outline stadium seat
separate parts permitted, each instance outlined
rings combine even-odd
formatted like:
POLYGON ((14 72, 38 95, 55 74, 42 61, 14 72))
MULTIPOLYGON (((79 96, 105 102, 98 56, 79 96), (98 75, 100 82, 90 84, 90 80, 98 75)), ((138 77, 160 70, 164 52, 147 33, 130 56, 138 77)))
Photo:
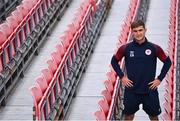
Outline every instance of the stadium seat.
POLYGON ((32 2, 27 0, 23 0, 21 4, 24 8, 26 8, 29 13, 30 11, 33 7, 33 6, 32 2))
POLYGON ((74 18, 77 22, 81 23, 82 20, 84 16, 84 13, 80 10, 82 9, 78 9, 76 13, 75 14, 75 18, 74 18))
POLYGON ((7 37, 4 31, 0 30, 0 39, 1 37, 0 42, 0 46, 2 46, 2 44, 6 41, 7 37))
POLYGON ((170 115, 168 115, 164 112, 163 111, 161 118, 162 116, 162 121, 171 121, 171 119, 170 115))
POLYGON ((40 76, 35 79, 35 80, 38 85, 40 88, 42 92, 43 93, 44 93, 48 86, 47 82, 44 77, 40 76))
POLYGON ((50 82, 53 76, 53 75, 49 69, 44 69, 40 72, 42 72, 43 76, 47 82, 48 84, 48 86, 50 82))
POLYGON ((105 121, 106 119, 106 117, 103 111, 96 111, 94 114, 96 118, 97 121, 105 121))
POLYGON ((73 23, 72 23, 76 30, 78 30, 80 27, 80 23, 75 17, 73 20, 73 23))
POLYGON ((106 75, 109 81, 110 80, 111 81, 114 86, 115 84, 117 79, 116 75, 112 72, 107 72, 106 75))
POLYGON ((20 5, 16 7, 17 11, 22 13, 23 18, 26 17, 29 11, 29 8, 26 7, 25 4, 20 4, 20 5))
POLYGON ((106 88, 110 93, 112 96, 113 94, 114 88, 112 82, 108 81, 110 80, 106 80, 105 79, 104 84, 106 88))
POLYGON ((108 104, 110 105, 112 100, 112 96, 110 92, 107 90, 103 90, 101 93, 103 96, 106 101, 107 99, 108 104))
POLYGON ((171 116, 172 112, 172 108, 169 102, 165 101, 163 104, 163 106, 167 115, 171 116))
POLYGON ((63 45, 62 44, 58 44, 55 46, 57 53, 61 54, 60 55, 62 59, 65 53, 65 49, 63 45))
POLYGON ((167 84, 166 82, 164 86, 166 91, 171 95, 173 95, 173 90, 172 86, 167 84))
MULTIPOLYGON (((34 101, 35 111, 35 115, 39 118, 40 118, 40 110, 38 106, 38 104, 40 101, 43 95, 39 86, 37 85, 33 85, 35 86, 31 86, 29 89, 34 101)), ((41 119, 37 119, 39 120, 41 119)))
POLYGON ((10 16, 6 18, 6 22, 11 26, 13 30, 18 26, 18 23, 15 17, 11 15, 10 16))
POLYGON ((69 46, 72 38, 68 37, 70 35, 66 34, 62 36, 61 35, 60 40, 65 49, 66 51, 69 46))
POLYGON ((38 2, 40 0, 32 0, 33 5, 35 6, 38 2))
POLYGON ((88 0, 87 2, 86 0, 82 2, 80 6, 82 12, 83 10, 85 12, 90 4, 90 1, 88 0))
POLYGON ((18 23, 18 25, 21 21, 22 23, 23 17, 22 13, 17 10, 14 10, 11 14, 15 19, 18 23))
POLYGON ((57 68, 57 64, 54 59, 49 59, 47 62, 49 70, 52 72, 53 75, 55 73, 58 67, 57 68))
POLYGON ((70 32, 72 35, 73 37, 76 32, 78 28, 75 27, 73 23, 72 23, 67 26, 69 28, 66 30, 70 31, 70 32))
POLYGON ((51 55, 52 58, 56 63, 58 67, 60 63, 62 58, 61 59, 61 54, 56 51, 54 52, 52 52, 51 55))
POLYGON ((109 110, 109 106, 107 101, 103 99, 101 99, 98 103, 100 107, 100 108, 104 113, 106 117, 107 117, 109 110))
POLYGON ((5 22, 4 24, 3 22, 0 26, 0 30, 1 30, 5 33, 7 38, 12 34, 13 30, 13 29, 9 24, 5 22))

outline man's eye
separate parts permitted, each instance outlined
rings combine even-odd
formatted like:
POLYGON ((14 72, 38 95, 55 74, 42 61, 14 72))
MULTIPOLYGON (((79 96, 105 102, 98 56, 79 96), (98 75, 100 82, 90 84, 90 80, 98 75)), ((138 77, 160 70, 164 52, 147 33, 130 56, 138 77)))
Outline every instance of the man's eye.
POLYGON ((142 32, 144 30, 142 29, 138 30, 133 30, 133 32, 142 32))

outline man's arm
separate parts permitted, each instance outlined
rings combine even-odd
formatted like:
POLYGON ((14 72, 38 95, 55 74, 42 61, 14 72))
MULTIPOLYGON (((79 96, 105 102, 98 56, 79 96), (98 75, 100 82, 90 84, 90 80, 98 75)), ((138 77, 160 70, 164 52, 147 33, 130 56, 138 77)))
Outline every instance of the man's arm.
POLYGON ((122 45, 118 50, 115 55, 114 54, 111 60, 111 64, 113 68, 119 77, 120 78, 121 78, 125 75, 124 74, 122 71, 122 69, 121 69, 119 64, 118 64, 120 60, 121 62, 122 57, 123 58, 125 50, 125 46, 127 45, 122 45))
POLYGON ((124 73, 123 73, 121 68, 120 67, 118 63, 119 62, 114 55, 111 60, 111 64, 113 68, 119 77, 120 78, 122 78, 124 75, 124 73))
POLYGON ((119 77, 121 80, 122 78, 122 84, 126 87, 132 87, 133 85, 133 81, 129 80, 128 77, 124 76, 124 72, 123 74, 121 67, 120 69, 119 61, 121 61, 122 57, 123 58, 125 51, 125 49, 126 45, 124 45, 120 47, 117 52, 112 58, 111 60, 111 64, 113 68, 119 77))
POLYGON ((159 46, 157 46, 157 57, 164 63, 160 73, 158 77, 157 77, 161 82, 163 80, 168 71, 171 66, 171 61, 169 57, 167 56, 166 55, 162 48, 159 46))

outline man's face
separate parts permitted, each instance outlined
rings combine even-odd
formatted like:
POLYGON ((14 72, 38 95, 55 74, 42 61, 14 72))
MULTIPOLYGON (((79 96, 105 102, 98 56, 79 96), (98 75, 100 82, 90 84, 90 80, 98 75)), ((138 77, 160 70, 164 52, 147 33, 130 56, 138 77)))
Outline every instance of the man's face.
POLYGON ((142 41, 144 39, 146 30, 143 26, 140 26, 132 29, 132 34, 134 38, 138 41, 142 41))

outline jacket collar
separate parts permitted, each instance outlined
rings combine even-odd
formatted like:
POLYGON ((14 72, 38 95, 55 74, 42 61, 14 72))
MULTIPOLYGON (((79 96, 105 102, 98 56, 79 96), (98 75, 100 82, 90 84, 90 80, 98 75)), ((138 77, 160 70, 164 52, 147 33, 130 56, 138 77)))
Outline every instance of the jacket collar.
POLYGON ((136 40, 137 39, 133 38, 133 43, 140 46, 146 44, 148 41, 146 37, 145 36, 145 41, 143 43, 139 44, 136 40))

